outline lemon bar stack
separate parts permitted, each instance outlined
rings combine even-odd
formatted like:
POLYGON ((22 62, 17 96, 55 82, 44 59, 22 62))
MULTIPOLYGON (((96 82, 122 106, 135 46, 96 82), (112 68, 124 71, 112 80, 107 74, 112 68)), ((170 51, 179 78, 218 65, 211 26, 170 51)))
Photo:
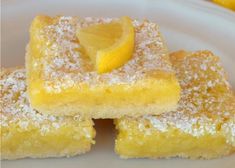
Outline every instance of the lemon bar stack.
POLYGON ((17 68, 2 70, 1 75, 1 94, 2 98, 1 105, 1 135, 2 139, 1 154, 2 159, 12 159, 28 157, 50 157, 71 156, 89 151, 95 135, 92 119, 103 118, 117 119, 126 116, 142 116, 148 114, 159 114, 176 109, 180 94, 180 87, 170 62, 167 49, 156 24, 146 21, 139 21, 124 17, 119 19, 101 18, 85 18, 58 16, 59 17, 37 16, 33 21, 30 28, 30 41, 26 50, 26 68, 17 68))
POLYGON ((84 18, 59 16, 55 17, 43 16, 36 16, 30 27, 30 40, 26 50, 26 70, 22 68, 2 69, 0 83, 1 91, 1 157, 5 159, 12 159, 28 157, 49 157, 72 156, 89 151, 94 141, 95 134, 92 119, 114 119, 118 134, 116 139, 115 150, 122 158, 145 157, 153 158, 179 156, 193 158, 213 158, 229 154, 235 151, 235 97, 229 85, 224 71, 219 62, 218 58, 208 51, 201 51, 193 53, 185 52, 177 52, 169 56, 167 48, 157 25, 146 20, 141 21, 132 20, 128 17, 114 18, 84 18))

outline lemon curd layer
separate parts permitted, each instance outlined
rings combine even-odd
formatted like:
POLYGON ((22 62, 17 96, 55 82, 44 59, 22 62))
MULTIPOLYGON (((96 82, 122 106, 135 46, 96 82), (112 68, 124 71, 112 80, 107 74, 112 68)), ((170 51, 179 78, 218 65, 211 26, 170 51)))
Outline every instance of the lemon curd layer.
POLYGON ((72 156, 90 151, 91 144, 94 144, 95 131, 93 127, 93 123, 91 119, 84 120, 71 117, 57 117, 50 115, 43 115, 32 109, 29 104, 26 93, 25 70, 21 68, 15 69, 7 69, 1 70, 0 86, 1 92, 1 99, 0 104, 1 108, 0 113, 0 130, 1 144, 0 148, 1 154, 1 159, 15 159, 28 157, 35 158, 58 157, 67 156, 72 156))
POLYGON ((159 27, 155 24, 147 21, 142 21, 132 20, 135 33, 135 43, 133 54, 130 60, 120 67, 104 73, 98 73, 92 60, 84 53, 84 49, 80 44, 77 31, 93 25, 106 24, 114 21, 117 19, 103 18, 88 18, 66 17, 65 16, 52 18, 47 16, 37 16, 32 23, 30 30, 30 42, 27 48, 26 64, 27 68, 27 80, 29 97, 32 107, 45 114, 51 114, 59 116, 64 115, 79 115, 84 117, 103 118, 117 118, 125 115, 130 116, 137 116, 145 114, 158 114, 175 109, 180 96, 180 88, 170 63, 166 47, 159 31, 159 27))
POLYGON ((118 132, 115 148, 116 152, 123 158, 148 157, 152 158, 173 157, 175 156, 191 158, 203 158, 208 159, 227 155, 235 151, 235 97, 229 85, 224 71, 219 62, 219 58, 215 56, 209 51, 200 51, 193 53, 189 53, 182 51, 171 54, 171 60, 182 89, 181 99, 177 110, 156 116, 151 115, 147 115, 138 118, 128 117, 124 117, 115 121, 118 132))

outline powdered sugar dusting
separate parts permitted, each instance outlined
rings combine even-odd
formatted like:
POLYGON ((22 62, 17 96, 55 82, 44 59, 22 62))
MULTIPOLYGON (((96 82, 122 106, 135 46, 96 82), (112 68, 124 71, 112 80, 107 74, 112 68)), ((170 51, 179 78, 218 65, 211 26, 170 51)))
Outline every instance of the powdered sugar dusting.
POLYGON ((0 83, 0 87, 1 91, 0 96, 1 97, 0 104, 1 108, 0 115, 1 113, 0 127, 8 127, 12 124, 18 125, 21 129, 26 130, 28 129, 29 125, 39 128, 42 134, 46 133, 52 129, 57 129, 66 124, 69 119, 68 117, 56 117, 51 115, 47 115, 39 113, 31 108, 27 98, 26 89, 26 84, 25 80, 26 76, 24 69, 18 69, 13 71, 7 70, 2 70, 1 74, 0 83))
POLYGON ((108 73, 102 74, 98 74, 94 69, 94 67, 89 59, 81 55, 79 42, 76 36, 76 32, 78 28, 100 23, 107 23, 116 19, 108 18, 95 18, 57 17, 55 23, 48 26, 41 30, 41 37, 47 39, 45 55, 42 60, 34 60, 43 65, 43 75, 46 89, 51 92, 60 92, 61 89, 68 88, 81 83, 86 83, 92 86, 94 86, 105 83, 110 85, 115 84, 121 84, 126 83, 130 84, 135 82, 138 80, 143 78, 153 71, 159 70, 162 71, 172 73, 172 69, 170 64, 165 46, 159 32, 159 28, 156 24, 146 21, 140 21, 134 20, 133 24, 135 28, 135 50, 132 59, 123 66, 108 73))
MULTIPOLYGON (((224 71, 218 60, 218 58, 208 51, 198 51, 200 52, 193 53, 183 58, 171 57, 173 62, 173 66, 176 71, 176 74, 178 78, 182 89, 180 102, 177 110, 157 116, 145 116, 136 120, 138 127, 147 132, 148 127, 143 128, 146 120, 150 122, 153 127, 159 131, 164 132, 168 131, 170 127, 181 130, 181 131, 196 137, 199 137, 208 134, 212 135, 221 131, 227 138, 228 143, 235 145, 235 97, 228 82, 224 71)), ((125 126, 126 119, 124 121, 121 126, 125 126)), ((127 120, 133 120, 133 118, 127 118, 127 120)))

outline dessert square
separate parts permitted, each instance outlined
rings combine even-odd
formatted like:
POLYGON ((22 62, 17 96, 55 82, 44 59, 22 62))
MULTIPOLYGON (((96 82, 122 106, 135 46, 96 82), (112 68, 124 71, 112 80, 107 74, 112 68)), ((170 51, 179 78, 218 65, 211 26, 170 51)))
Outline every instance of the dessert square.
POLYGON ((173 69, 170 62, 166 46, 159 31, 159 27, 154 23, 145 20, 141 21, 133 20, 132 22, 135 32, 135 43, 133 57, 126 63, 122 66, 107 73, 99 73, 95 70, 91 60, 82 54, 82 49, 76 34, 77 29, 86 27, 91 25, 109 23, 116 19, 104 18, 84 18, 60 16, 60 17, 37 16, 33 21, 30 30, 30 41, 27 50, 26 59, 27 79, 29 99, 32 107, 44 114, 52 114, 58 116, 64 116, 78 115, 81 117, 104 118, 118 118, 124 116, 140 116, 146 114, 158 114, 176 109, 180 94, 180 88, 173 69))
POLYGON ((116 152, 123 158, 137 158, 142 157, 153 158, 174 157, 176 156, 190 158, 202 158, 206 159, 215 158, 235 152, 235 97, 227 80, 226 74, 219 61, 219 58, 215 56, 209 51, 200 51, 192 53, 183 51, 180 51, 175 53, 171 54, 170 58, 182 88, 181 99, 177 110, 159 115, 147 115, 138 118, 128 117, 124 117, 115 121, 116 127, 118 131, 115 148, 116 152))
POLYGON ((26 92, 25 71, 23 68, 15 68, 11 69, 5 69, 1 70, 0 86, 1 92, 1 99, 0 104, 1 108, 0 113, 1 118, 0 123, 0 130, 1 144, 0 148, 1 154, 1 159, 16 159, 28 157, 33 158, 38 158, 72 156, 84 153, 90 150, 91 146, 94 142, 95 131, 93 127, 93 123, 91 119, 79 119, 75 117, 57 117, 50 115, 44 115, 39 113, 31 108, 27 98, 26 92))

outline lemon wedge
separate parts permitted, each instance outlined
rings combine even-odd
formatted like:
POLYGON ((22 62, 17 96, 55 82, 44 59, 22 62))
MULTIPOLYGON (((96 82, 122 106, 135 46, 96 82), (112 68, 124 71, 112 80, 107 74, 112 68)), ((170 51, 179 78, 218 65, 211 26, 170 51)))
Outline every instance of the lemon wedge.
POLYGON ((128 17, 121 17, 119 20, 108 23, 99 24, 90 26, 85 28, 78 29, 76 34, 82 47, 84 48, 85 52, 90 58, 92 62, 93 62, 98 73, 103 73, 111 71, 122 66, 132 57, 134 48, 134 38, 135 34, 134 32, 134 28, 132 24, 132 20, 128 17))

